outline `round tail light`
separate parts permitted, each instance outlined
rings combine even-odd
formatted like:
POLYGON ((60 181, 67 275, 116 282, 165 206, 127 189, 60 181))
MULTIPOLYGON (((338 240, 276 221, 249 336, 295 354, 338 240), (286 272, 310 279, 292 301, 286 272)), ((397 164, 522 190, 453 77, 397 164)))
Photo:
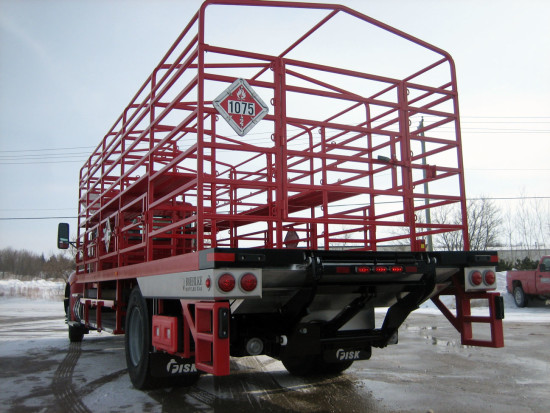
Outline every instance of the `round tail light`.
POLYGON ((257 279, 255 275, 251 273, 246 273, 241 277, 240 282, 241 289, 247 292, 253 291, 256 287, 258 283, 257 279))
POLYGON ((483 281, 483 277, 481 273, 482 272, 475 270, 477 271, 472 271, 470 274, 470 281, 472 285, 477 286, 481 285, 481 284, 483 281))
POLYGON ((224 292, 229 292, 233 290, 235 286, 235 280, 234 276, 228 273, 224 273, 226 274, 221 275, 218 280, 218 285, 220 289, 224 292))
POLYGON ((493 285, 496 281, 496 276, 495 272, 491 270, 488 270, 483 273, 484 283, 487 285, 493 285))

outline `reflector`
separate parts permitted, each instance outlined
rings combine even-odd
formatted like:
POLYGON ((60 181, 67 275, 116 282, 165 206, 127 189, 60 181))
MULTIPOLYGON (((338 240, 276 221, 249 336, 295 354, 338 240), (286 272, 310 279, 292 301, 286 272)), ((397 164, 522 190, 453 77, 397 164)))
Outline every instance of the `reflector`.
POLYGON ((496 281, 496 275, 494 271, 490 270, 486 270, 483 275, 483 280, 486 285, 493 285, 496 281))
POLYGON ((481 285, 483 278, 481 272, 476 270, 477 271, 472 271, 470 274, 470 280, 471 284, 477 286, 481 285))
POLYGON ((219 279, 218 280, 218 285, 220 289, 224 292, 229 292, 233 290, 235 286, 235 280, 234 276, 228 273, 224 273, 226 274, 221 275, 219 279))
POLYGON ((256 288, 257 284, 257 279, 255 275, 251 273, 246 273, 241 277, 240 282, 241 287, 244 291, 248 292, 252 291, 256 288))

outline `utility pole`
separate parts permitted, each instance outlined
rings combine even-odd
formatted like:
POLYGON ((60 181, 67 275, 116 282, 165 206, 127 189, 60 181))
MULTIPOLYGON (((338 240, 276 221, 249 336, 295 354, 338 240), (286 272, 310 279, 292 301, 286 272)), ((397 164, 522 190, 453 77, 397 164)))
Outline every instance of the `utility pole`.
MULTIPOLYGON (((422 158, 422 163, 425 167, 427 164, 426 158, 424 155, 426 151, 426 146, 425 141, 421 138, 421 149, 423 157, 422 158)), ((433 240, 431 234, 427 236, 427 251, 433 251, 433 240)), ((426 224, 431 224, 431 212, 429 207, 425 208, 425 214, 426 224)), ((426 180, 423 185, 424 187, 424 194, 429 196, 429 186, 426 180)), ((417 130, 421 130, 424 126, 424 121, 423 117, 422 117, 417 130)), ((423 177, 425 181, 427 176, 427 169, 423 167, 423 177)), ((426 206, 429 206, 429 198, 425 198, 424 202, 426 206)), ((418 136, 424 137, 424 132, 422 131, 418 136)), ((430 230, 430 228, 427 229, 430 230)))

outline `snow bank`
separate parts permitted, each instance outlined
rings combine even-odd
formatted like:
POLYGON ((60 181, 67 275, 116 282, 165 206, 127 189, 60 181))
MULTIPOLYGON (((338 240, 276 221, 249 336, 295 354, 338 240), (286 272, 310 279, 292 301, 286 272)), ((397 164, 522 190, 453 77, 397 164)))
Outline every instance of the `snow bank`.
MULTIPOLYGON (((58 301, 63 299, 65 283, 61 281, 57 281, 35 280, 31 281, 9 280, 0 280, 0 298, 7 297, 20 297, 44 300, 53 300, 58 301)), ((505 321, 550 322, 550 306, 541 305, 524 308, 517 308, 514 302, 512 295, 506 291, 506 272, 497 272, 497 290, 504 297, 505 311, 505 321)), ((486 300, 472 301, 472 313, 475 315, 483 315, 487 311, 486 300)), ((438 308, 429 300, 422 304, 418 312, 426 313, 441 314, 438 308)), ((454 296, 443 296, 442 300, 447 307, 451 309, 455 308, 454 296)))
POLYGON ((64 296, 64 282, 42 280, 22 281, 14 279, 10 280, 0 280, 0 297, 22 297, 45 300, 61 300, 64 296))

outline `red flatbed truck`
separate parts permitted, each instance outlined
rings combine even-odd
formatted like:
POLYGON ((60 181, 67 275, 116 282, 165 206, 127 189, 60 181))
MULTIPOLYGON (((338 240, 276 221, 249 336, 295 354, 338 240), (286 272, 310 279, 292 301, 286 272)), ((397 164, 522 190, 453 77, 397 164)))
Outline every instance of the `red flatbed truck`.
MULTIPOLYGON (((205 2, 80 170, 77 268, 67 284, 65 302, 70 341, 80 341, 91 329, 125 335, 126 357, 132 384, 141 389, 168 383, 192 384, 200 374, 229 375, 231 357, 265 354, 280 360, 291 374, 340 373, 356 361, 370 358, 372 348, 396 344, 399 325, 423 302, 431 298, 461 334, 463 344, 502 348, 503 302, 495 289, 497 253, 468 251, 465 190, 454 62, 447 52, 346 7, 328 4, 242 0, 205 2), (247 41, 227 48, 226 36, 214 36, 222 23, 251 21, 272 22, 282 9, 303 23, 300 36, 289 44, 284 30, 270 41, 282 40, 282 46, 266 45, 261 36, 234 36, 247 41), (415 60, 368 41, 371 35, 352 37, 372 29, 430 56, 430 62, 402 77, 367 70, 370 62, 383 62, 401 70, 415 60), (426 252, 425 240, 430 236, 455 231, 463 235, 466 252, 426 252), (465 218, 460 225, 423 222, 417 218, 426 211, 457 205, 465 218), (472 316, 470 299, 487 299, 488 316, 472 316), (442 295, 455 295, 458 310, 454 314, 438 299, 442 295), (387 308, 383 324, 375 325, 374 308, 387 308), (415 131, 411 124, 423 115, 431 120, 415 131), (329 39, 348 36, 331 52, 329 39), (474 325, 486 326, 484 335, 474 337, 474 325), (404 251, 386 249, 397 242, 404 251), (353 53, 338 54, 345 44, 353 53)), ((58 247, 69 247, 68 224, 60 224, 58 247)), ((250 29, 242 24, 230 27, 232 31, 250 29)))

